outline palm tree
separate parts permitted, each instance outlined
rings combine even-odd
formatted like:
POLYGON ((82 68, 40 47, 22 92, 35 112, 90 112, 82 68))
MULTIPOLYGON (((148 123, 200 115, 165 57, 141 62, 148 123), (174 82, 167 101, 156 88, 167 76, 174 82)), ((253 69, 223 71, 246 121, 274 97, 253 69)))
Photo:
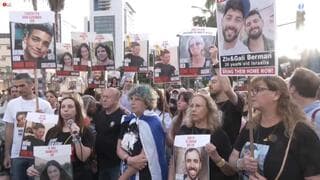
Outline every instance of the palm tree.
POLYGON ((197 16, 193 17, 193 24, 196 25, 204 26, 209 27, 217 27, 216 19, 216 15, 215 4, 215 0, 206 0, 204 7, 204 8, 193 6, 191 7, 200 9, 203 13, 210 13, 210 16, 208 18, 204 19, 203 20, 204 16, 197 16))
MULTIPOLYGON (((56 42, 61 42, 61 18, 60 11, 64 9, 64 6, 65 0, 47 0, 48 3, 51 10, 52 11, 55 13, 55 32, 56 42)), ((36 11, 37 11, 37 0, 31 0, 32 2, 33 10, 36 11)), ((31 1, 29 0, 28 0, 29 2, 31 1)))
POLYGON ((52 12, 53 11, 55 14, 55 32, 56 42, 61 42, 61 16, 60 11, 64 9, 64 6, 65 0, 48 0, 49 6, 52 12))

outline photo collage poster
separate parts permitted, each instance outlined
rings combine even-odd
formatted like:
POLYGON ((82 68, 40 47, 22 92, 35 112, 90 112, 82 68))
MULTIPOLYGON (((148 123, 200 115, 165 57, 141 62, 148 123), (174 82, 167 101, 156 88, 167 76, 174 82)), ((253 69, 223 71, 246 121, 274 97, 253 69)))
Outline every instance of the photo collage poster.
POLYGON ((130 72, 147 73, 148 71, 148 44, 149 44, 147 35, 145 34, 128 34, 125 39, 124 58, 124 71, 126 72, 130 72))
POLYGON ((220 74, 227 76, 243 76, 276 75, 278 71, 278 64, 275 52, 275 29, 276 25, 275 18, 275 0, 219 0, 217 3, 217 16, 219 57, 220 69, 220 74), (239 7, 237 11, 232 11, 233 7, 239 7))
POLYGON ((189 32, 185 32, 181 34, 179 42, 179 72, 181 77, 190 77, 207 76, 211 76, 212 72, 211 73, 212 65, 212 59, 210 55, 210 47, 214 45, 216 33, 216 30, 213 28, 195 27, 189 32))
POLYGON ((25 118, 25 122, 26 121, 23 135, 20 153, 20 157, 31 158, 33 158, 33 147, 37 146, 41 146, 45 145, 45 137, 48 130, 57 124, 58 120, 58 116, 53 114, 37 113, 33 112, 29 112, 27 113, 21 114, 17 114, 17 119, 21 118, 25 118))
POLYGON ((35 176, 35 180, 61 179, 62 180, 71 180, 73 179, 73 175, 71 159, 71 145, 56 145, 52 146, 38 146, 34 147, 34 153, 35 160, 34 165, 35 163, 35 169, 37 169, 40 174, 40 176, 35 176), (52 171, 59 171, 59 173, 49 173, 52 171))
POLYGON ((43 12, 39 11, 35 12, 23 12, 18 11, 16 12, 10 12, 10 25, 11 47, 11 57, 12 69, 56 69, 55 50, 54 16, 53 12, 43 12))
POLYGON ((72 52, 72 48, 71 44, 63 43, 57 43, 56 46, 57 67, 56 71, 56 75, 59 76, 79 76, 79 71, 75 71, 73 66, 74 64, 74 62, 72 52))
POLYGON ((177 47, 167 47, 169 48, 164 48, 160 50, 159 54, 157 54, 156 59, 154 63, 154 67, 153 74, 154 75, 153 79, 155 84, 172 83, 176 83, 180 81, 179 70, 178 56, 178 52, 177 47))
POLYGON ((112 34, 94 34, 96 33, 92 34, 93 38, 91 51, 92 63, 92 70, 95 71, 99 70, 101 71, 110 70, 114 70, 115 68, 115 58, 114 60, 115 54, 113 36, 112 34))
POLYGON ((120 86, 120 71, 108 71, 107 74, 107 81, 108 85, 107 87, 119 88, 120 86))
POLYGON ((175 176, 175 180, 194 179, 210 179, 209 168, 209 156, 205 150, 205 145, 210 143, 210 135, 195 135, 191 134, 189 135, 176 135, 174 142, 174 160, 175 176))
POLYGON ((90 41, 89 33, 83 32, 72 32, 71 34, 72 48, 72 52, 74 61, 74 65, 73 66, 75 71, 88 71, 91 66, 92 60, 91 62, 90 45, 89 41, 90 41))

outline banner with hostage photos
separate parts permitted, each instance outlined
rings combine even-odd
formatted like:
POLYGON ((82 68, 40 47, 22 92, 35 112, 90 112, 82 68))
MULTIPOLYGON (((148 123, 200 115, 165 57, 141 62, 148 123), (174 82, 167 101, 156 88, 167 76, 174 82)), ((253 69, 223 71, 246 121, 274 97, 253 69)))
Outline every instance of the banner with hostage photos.
POLYGON ((57 43, 56 46, 57 67, 56 74, 58 76, 79 76, 79 71, 75 71, 73 66, 74 64, 74 62, 72 54, 72 48, 71 44, 63 43, 57 43))
POLYGON ((154 74, 153 72, 154 78, 153 76, 154 83, 158 84, 165 83, 175 83, 180 81, 179 71, 178 54, 177 47, 168 47, 170 48, 160 50, 159 54, 156 55, 156 60, 154 64, 154 74))
POLYGON ((274 44, 275 37, 275 0, 219 0, 217 3, 217 13, 218 37, 220 72, 221 75, 230 76, 240 76, 275 75, 278 71, 278 64, 275 52, 275 42, 274 44), (236 11, 234 10, 236 6, 236 11))
POLYGON ((89 33, 83 32, 73 32, 71 33, 72 45, 72 51, 74 62, 74 70, 79 71, 88 71, 92 64, 92 58, 90 52, 90 48, 91 48, 89 44, 90 40, 89 33))
POLYGON ((91 53, 92 61, 92 70, 96 71, 98 70, 102 71, 103 70, 115 70, 114 47, 113 35, 111 34, 94 34, 96 33, 92 34, 93 38, 92 45, 91 53))
POLYGON ((48 130, 58 123, 58 116, 53 114, 37 113, 33 112, 29 112, 26 114, 27 113, 18 114, 17 119, 24 118, 26 123, 25 126, 23 135, 21 148, 20 153, 20 157, 31 158, 33 158, 33 148, 36 146, 41 146, 45 145, 45 136, 48 130))
POLYGON ((181 77, 190 77, 207 76, 211 76, 212 60, 210 53, 210 47, 214 45, 215 38, 216 32, 214 28, 193 27, 190 32, 185 32, 181 34, 179 42, 179 72, 181 77))
POLYGON ((11 57, 12 69, 36 69, 34 68, 43 69, 56 69, 55 52, 55 44, 54 21, 54 16, 53 12, 10 12, 10 25, 11 47, 11 57))
POLYGON ((205 145, 210 143, 210 135, 176 135, 174 142, 174 160, 175 176, 175 180, 194 179, 210 179, 209 170, 209 156, 205 150, 205 145))
POLYGON ((144 34, 127 34, 125 40, 125 50, 124 55, 125 53, 124 60, 124 71, 127 72, 132 72, 147 73, 148 71, 148 37, 144 34))
POLYGON ((108 71, 107 73, 107 77, 108 87, 119 88, 120 86, 120 71, 108 71))
POLYGON ((35 159, 35 169, 37 169, 40 174, 40 176, 35 176, 35 180, 59 179, 64 180, 71 180, 73 179, 73 175, 71 159, 71 145, 55 145, 53 146, 38 146, 34 147, 34 152, 33 152, 35 159), (53 171, 57 173, 49 173, 53 171))

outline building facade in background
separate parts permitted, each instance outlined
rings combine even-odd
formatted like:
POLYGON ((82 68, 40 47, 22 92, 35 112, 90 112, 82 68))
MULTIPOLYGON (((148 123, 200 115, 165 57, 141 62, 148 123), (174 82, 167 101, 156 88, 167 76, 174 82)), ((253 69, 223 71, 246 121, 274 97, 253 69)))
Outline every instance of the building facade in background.
POLYGON ((134 32, 134 16, 135 12, 131 5, 127 1, 123 0, 95 0, 90 2, 90 9, 89 28, 88 26, 89 32, 95 32, 99 34, 112 34, 114 38, 115 54, 115 64, 116 68, 120 67, 123 63, 124 51, 124 42, 125 34, 132 33, 134 32))

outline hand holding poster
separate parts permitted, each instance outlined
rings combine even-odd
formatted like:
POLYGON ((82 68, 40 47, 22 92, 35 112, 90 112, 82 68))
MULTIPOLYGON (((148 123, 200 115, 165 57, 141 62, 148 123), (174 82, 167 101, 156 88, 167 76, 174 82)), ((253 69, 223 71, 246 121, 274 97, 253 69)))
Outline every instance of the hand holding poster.
POLYGON ((12 69, 25 69, 44 68, 48 68, 55 69, 56 67, 55 55, 54 30, 53 25, 54 17, 52 12, 10 12, 10 23, 11 43, 12 65, 12 69))
POLYGON ((248 75, 252 76, 259 75, 275 75, 277 71, 277 63, 275 60, 274 42, 275 36, 274 32, 275 28, 275 5, 274 0, 220 0, 217 4, 217 15, 219 56, 221 75, 226 75, 237 76, 248 75))
POLYGON ((26 123, 23 135, 23 137, 20 154, 21 157, 27 157, 32 158, 33 156, 32 151, 33 153, 33 147, 37 146, 41 146, 45 145, 45 136, 48 130, 56 124, 57 124, 58 120, 58 116, 53 114, 38 113, 32 112, 27 112, 29 113, 20 114, 25 116, 26 123))
POLYGON ((71 145, 56 145, 54 146, 40 146, 34 147, 35 164, 35 168, 37 169, 40 174, 40 177, 35 177, 36 180, 41 179, 39 180, 56 179, 71 180, 73 179, 71 159, 71 145), (56 172, 57 173, 52 173, 52 172, 56 172))
POLYGON ((192 179, 194 180, 205 179, 209 179, 209 157, 205 150, 205 145, 210 143, 210 135, 179 135, 175 137, 174 144, 174 155, 175 175, 175 179, 178 180, 192 179))

